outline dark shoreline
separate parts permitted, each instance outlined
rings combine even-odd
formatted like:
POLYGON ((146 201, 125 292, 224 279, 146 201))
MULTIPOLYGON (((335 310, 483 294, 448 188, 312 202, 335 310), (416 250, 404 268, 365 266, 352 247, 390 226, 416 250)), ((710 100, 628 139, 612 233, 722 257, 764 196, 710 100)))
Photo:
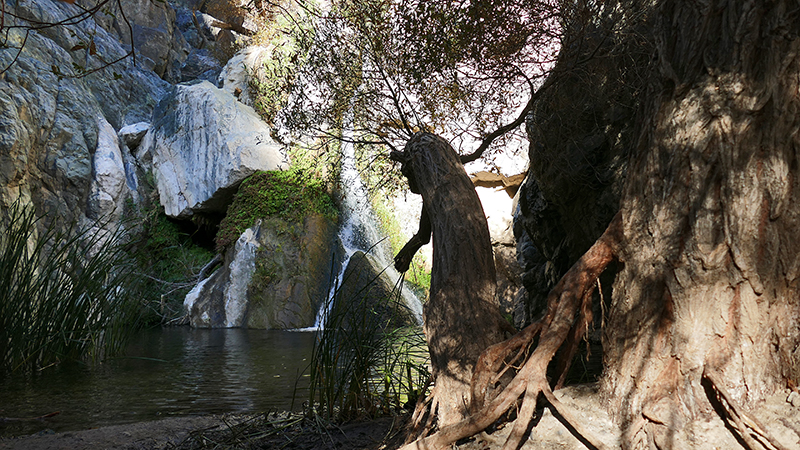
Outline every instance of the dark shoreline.
POLYGON ((113 425, 78 431, 72 431, 53 433, 40 432, 36 434, 0 439, 0 449, 5 450, 17 449, 22 450, 87 449, 150 449, 163 448, 169 444, 176 445, 188 436, 190 432, 223 424, 223 415, 175 417, 152 421, 118 425, 113 425))

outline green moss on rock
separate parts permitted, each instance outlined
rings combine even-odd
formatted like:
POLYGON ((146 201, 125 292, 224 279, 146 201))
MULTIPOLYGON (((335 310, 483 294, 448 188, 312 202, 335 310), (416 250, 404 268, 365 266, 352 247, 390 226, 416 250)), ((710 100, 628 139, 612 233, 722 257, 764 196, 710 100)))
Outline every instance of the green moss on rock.
POLYGON ((306 216, 313 214, 320 214, 332 220, 336 218, 338 213, 323 181, 312 173, 301 168, 295 167, 286 171, 263 171, 255 173, 243 181, 228 210, 226 217, 222 220, 215 242, 217 251, 222 252, 259 219, 267 217, 276 217, 288 222, 301 223, 306 216))

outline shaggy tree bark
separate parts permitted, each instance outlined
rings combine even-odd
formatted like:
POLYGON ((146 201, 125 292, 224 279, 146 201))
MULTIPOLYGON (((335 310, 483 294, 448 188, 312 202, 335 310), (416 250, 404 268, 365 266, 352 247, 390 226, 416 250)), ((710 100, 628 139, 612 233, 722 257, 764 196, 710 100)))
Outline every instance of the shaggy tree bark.
POLYGON ((660 71, 656 76, 652 98, 645 115, 649 123, 632 160, 621 205, 626 263, 617 278, 603 343, 606 372, 602 380, 603 391, 624 430, 629 448, 647 447, 649 441, 663 448, 690 448, 703 440, 703 425, 720 411, 747 448, 776 445, 766 430, 747 421, 747 412, 798 377, 800 298, 798 287, 800 271, 800 185, 798 181, 800 58, 800 19, 795 1, 756 2, 741 0, 719 0, 710 2, 664 1, 658 8, 656 30, 660 71))
MULTIPOLYGON (((736 438, 725 443, 752 449, 783 449, 800 447, 800 432, 793 424, 759 423, 756 409, 773 394, 797 386, 800 376, 800 205, 800 116, 800 9, 794 1, 717 0, 708 2, 664 1, 655 4, 656 24, 653 28, 659 62, 641 118, 641 140, 633 151, 620 212, 590 250, 570 270, 548 296, 548 310, 543 319, 507 341, 489 347, 474 366, 471 415, 403 448, 445 449, 458 440, 483 430, 516 405, 517 418, 504 448, 517 450, 528 428, 540 396, 595 447, 604 448, 554 396, 545 370, 562 344, 567 356, 591 319, 590 298, 597 277, 614 258, 623 262, 615 283, 603 340, 605 367, 600 389, 621 429, 623 448, 716 448, 712 427, 736 438), (513 381, 498 383, 502 373, 514 372, 513 381), (724 421, 728 429, 713 424, 724 421), (773 431, 782 427, 779 439, 773 431)), ((425 174, 432 179, 437 176, 435 160, 427 162, 425 174)), ((434 215, 441 204, 426 203, 427 214, 434 215)), ((465 339, 458 330, 450 329, 450 339, 465 339)))
POLYGON ((438 426, 442 427, 460 421, 465 417, 470 401, 470 384, 475 363, 482 352, 491 345, 502 341, 509 326, 499 313, 499 305, 495 297, 496 276, 487 222, 479 198, 456 153, 446 140, 429 133, 418 133, 407 144, 403 152, 393 152, 391 158, 402 163, 402 172, 408 178, 411 191, 422 195, 424 204, 420 230, 395 258, 398 270, 405 271, 414 253, 433 236, 433 266, 429 299, 424 308, 424 329, 429 347, 435 385, 433 390, 431 412, 438 412, 438 426))

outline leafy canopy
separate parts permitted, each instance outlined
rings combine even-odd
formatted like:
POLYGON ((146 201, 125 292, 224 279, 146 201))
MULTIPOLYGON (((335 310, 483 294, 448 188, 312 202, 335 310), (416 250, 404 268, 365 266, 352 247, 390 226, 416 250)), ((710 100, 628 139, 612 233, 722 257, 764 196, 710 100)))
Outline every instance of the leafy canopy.
MULTIPOLYGON (((495 138, 492 133, 512 121, 522 110, 552 63, 559 48, 561 25, 556 1, 550 0, 462 0, 341 0, 332 2, 326 11, 304 2, 296 21, 314 25, 304 29, 296 28, 295 35, 302 60, 292 86, 287 108, 283 110, 280 123, 293 134, 349 140, 364 144, 380 144, 396 149, 418 130, 435 132, 451 140, 456 148, 467 151, 495 138), (352 130, 352 135, 340 133, 342 128, 352 130)), ((495 142, 497 148, 503 145, 518 123, 495 142)))

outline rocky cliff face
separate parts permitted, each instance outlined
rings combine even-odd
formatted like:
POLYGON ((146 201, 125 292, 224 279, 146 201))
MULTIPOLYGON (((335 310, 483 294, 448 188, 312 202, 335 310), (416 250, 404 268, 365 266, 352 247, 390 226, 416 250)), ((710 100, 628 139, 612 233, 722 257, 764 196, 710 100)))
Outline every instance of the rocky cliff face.
POLYGON ((242 327, 265 329, 293 329, 313 326, 321 304, 327 296, 332 274, 338 273, 338 268, 331 264, 331 249, 335 244, 337 224, 320 215, 310 215, 300 226, 275 218, 265 220, 246 230, 226 253, 224 266, 207 279, 199 283, 187 296, 184 304, 192 326, 201 328, 242 327))
MULTIPOLYGON (((21 26, 8 29, 8 43, 0 52, 0 104, 4 113, 0 119, 0 203, 3 210, 17 198, 34 204, 39 212, 58 211, 71 218, 97 214, 101 195, 93 169, 107 170, 104 162, 94 159, 100 133, 108 134, 107 122, 115 131, 140 122, 151 122, 153 110, 161 99, 172 90, 170 83, 201 77, 216 80, 222 65, 214 56, 230 52, 231 47, 217 41, 213 28, 219 31, 228 26, 225 21, 191 9, 202 5, 149 0, 124 0, 92 15, 86 14, 79 3, 50 0, 9 0, 5 4, 4 24, 21 26), (74 25, 39 27, 34 31, 21 28, 38 23, 58 23, 77 16, 74 25), (135 48, 135 58, 124 57, 135 48), (205 37, 197 40, 197 32, 205 37)), ((241 29, 245 14, 241 11, 227 19, 237 20, 241 29)), ((130 161, 127 154, 132 144, 119 148, 122 159, 130 161)), ((233 30, 232 43, 242 36, 233 30)), ((108 180, 108 174, 100 174, 101 178, 108 180)))
MULTIPOLYGON (((221 8, 218 1, 120 0, 93 14, 86 14, 80 3, 54 0, 6 0, 4 25, 20 25, 6 30, 10 39, 0 52, 0 220, 14 200, 33 205, 39 214, 58 212, 69 221, 120 220, 143 207, 140 203, 158 202, 170 218, 191 228, 187 219, 201 215, 223 216, 241 180, 258 170, 280 170, 289 166, 279 146, 272 141, 271 130, 243 100, 250 100, 235 88, 248 85, 241 62, 260 63, 247 55, 259 53, 251 49, 228 65, 223 79, 217 79, 233 49, 255 31, 254 23, 243 8, 221 8), (64 22, 76 23, 28 30, 21 27, 64 22), (126 57, 133 47, 136 58, 126 57)), ((336 223, 316 215, 298 223, 267 221, 246 232, 226 255, 224 265, 194 290, 193 311, 206 307, 191 319, 195 326, 247 326, 261 328, 290 328, 313 325, 319 304, 327 295, 332 247, 335 243, 336 223)))
MULTIPOLYGON (((126 60, 105 71, 92 73, 82 77, 68 76, 82 74, 78 68, 97 67, 102 64, 100 59, 115 60, 128 52, 114 37, 88 19, 70 28, 52 27, 26 35, 21 29, 9 29, 10 46, 0 50, 0 70, 6 69, 0 78, 0 107, 4 112, 0 118, 0 205, 4 209, 17 198, 34 204, 39 212, 58 211, 69 217, 79 217, 86 212, 94 174, 93 165, 100 135, 109 136, 107 124, 115 128, 148 119, 156 102, 166 91, 168 84, 152 72, 135 67, 126 60), (94 55, 87 48, 72 50, 91 41, 94 55)), ((30 21, 57 22, 80 12, 78 6, 63 2, 46 0, 6 2, 7 10, 30 21)))

